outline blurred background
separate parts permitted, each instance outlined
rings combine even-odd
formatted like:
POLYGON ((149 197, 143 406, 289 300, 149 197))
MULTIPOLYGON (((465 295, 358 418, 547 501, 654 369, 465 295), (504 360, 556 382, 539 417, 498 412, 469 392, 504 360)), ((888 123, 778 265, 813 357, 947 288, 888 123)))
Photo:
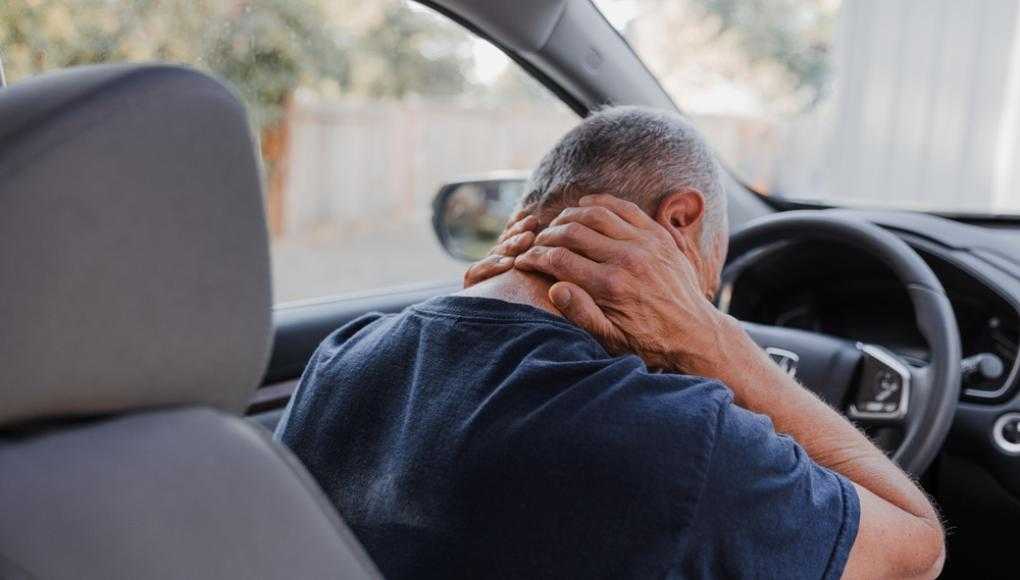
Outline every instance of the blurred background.
MULTIPOLYGON (((231 84, 248 106, 262 152, 266 174, 266 204, 272 236, 275 302, 279 303, 459 277, 464 265, 446 256, 432 235, 429 206, 436 190, 448 180, 502 170, 528 170, 577 117, 498 50, 437 13, 406 0, 8 0, 0 6, 0 50, 10 83, 60 67, 103 62, 160 60, 187 64, 213 73, 231 84)), ((842 203, 985 213, 1020 213, 1016 142, 1020 127, 1020 50, 1013 48, 1018 12, 1016 2, 956 2, 952 0, 857 0, 841 7, 837 0, 603 0, 595 3, 623 34, 740 179, 763 194, 842 203)))

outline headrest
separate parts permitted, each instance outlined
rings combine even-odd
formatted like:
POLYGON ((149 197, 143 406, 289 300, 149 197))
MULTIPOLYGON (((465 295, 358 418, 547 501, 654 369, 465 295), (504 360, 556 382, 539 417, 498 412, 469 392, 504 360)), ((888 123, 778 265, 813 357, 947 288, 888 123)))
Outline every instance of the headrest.
POLYGON ((79 67, 0 89, 0 427, 30 421, 122 413, 129 410, 174 405, 206 405, 239 412, 264 371, 271 340, 269 258, 257 154, 243 106, 225 86, 194 70, 158 65, 79 67))

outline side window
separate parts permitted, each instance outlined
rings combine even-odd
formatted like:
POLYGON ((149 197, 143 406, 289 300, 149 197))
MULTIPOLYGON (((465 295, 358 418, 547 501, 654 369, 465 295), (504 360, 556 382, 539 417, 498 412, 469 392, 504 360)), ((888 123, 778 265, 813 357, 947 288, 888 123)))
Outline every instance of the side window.
POLYGON ((432 197, 443 182, 468 175, 532 168, 544 151, 576 121, 576 116, 500 51, 444 17, 409 0, 316 0, 221 2, 217 0, 162 0, 154 3, 129 0, 13 0, 0 6, 0 45, 10 82, 55 68, 98 62, 161 60, 186 64, 209 71, 232 84, 249 108, 260 141, 266 176, 266 209, 271 232, 275 303, 283 303, 332 295, 369 292, 388 287, 458 279, 465 265, 446 256, 430 228, 432 197))

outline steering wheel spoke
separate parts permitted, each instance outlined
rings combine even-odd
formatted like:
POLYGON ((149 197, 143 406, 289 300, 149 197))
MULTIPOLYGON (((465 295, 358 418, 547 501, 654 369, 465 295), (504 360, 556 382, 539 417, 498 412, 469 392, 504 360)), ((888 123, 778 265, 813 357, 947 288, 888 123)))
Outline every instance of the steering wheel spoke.
POLYGON ((916 383, 915 374, 907 363, 890 351, 877 345, 858 343, 857 347, 861 352, 860 366, 855 387, 852 391, 846 412, 849 417, 859 423, 880 426, 903 425, 909 416, 912 393, 916 383))

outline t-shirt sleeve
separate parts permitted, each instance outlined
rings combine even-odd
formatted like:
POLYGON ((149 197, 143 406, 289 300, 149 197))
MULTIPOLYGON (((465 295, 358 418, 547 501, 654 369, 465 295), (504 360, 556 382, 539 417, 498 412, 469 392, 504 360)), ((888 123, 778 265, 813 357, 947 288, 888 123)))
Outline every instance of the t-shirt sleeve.
POLYGON ((684 577, 840 578, 857 533, 860 514, 859 499, 853 485, 844 477, 815 463, 792 438, 775 433, 770 418, 746 410, 730 403, 724 403, 720 411, 708 472, 698 505, 682 564, 684 577))

